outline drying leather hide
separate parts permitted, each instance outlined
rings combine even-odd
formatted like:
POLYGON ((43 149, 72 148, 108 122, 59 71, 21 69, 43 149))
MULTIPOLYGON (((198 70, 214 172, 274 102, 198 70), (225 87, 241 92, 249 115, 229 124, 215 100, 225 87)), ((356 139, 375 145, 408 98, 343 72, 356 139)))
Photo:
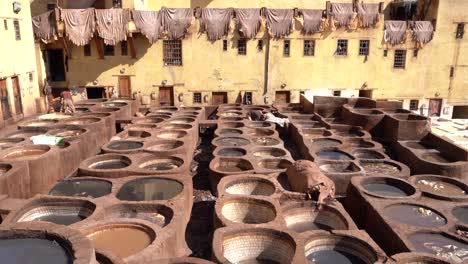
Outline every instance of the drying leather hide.
POLYGON ((358 3, 357 8, 357 13, 363 27, 368 27, 373 26, 378 22, 379 18, 379 11, 380 5, 378 4, 370 4, 358 3))
POLYGON ((213 41, 219 40, 225 36, 229 33, 229 29, 231 18, 233 14, 233 9, 229 8, 225 9, 211 8, 203 8, 201 11, 200 30, 207 33, 208 40, 213 41))
POLYGON ((289 35, 291 32, 293 24, 294 11, 291 9, 266 9, 266 24, 271 37, 279 39, 289 35))
POLYGON ((163 29, 167 34, 167 38, 170 40, 178 40, 184 38, 186 33, 192 22, 193 14, 193 10, 189 8, 162 8, 160 12, 161 12, 162 23, 163 25, 163 29))
POLYGON ((397 45, 401 43, 405 40, 406 34, 406 21, 395 21, 389 20, 391 21, 385 21, 385 35, 384 33, 385 42, 389 42, 393 45, 397 45))
POLYGON ((137 29, 140 30, 141 34, 145 35, 148 39, 151 44, 157 42, 161 32, 161 28, 162 24, 161 19, 161 15, 159 11, 144 11, 132 10, 133 20, 135 24, 137 29))
POLYGON ((56 24, 55 17, 55 12, 56 11, 52 10, 32 18, 33 30, 35 38, 38 39, 46 41, 52 40, 52 39, 56 38, 57 34, 57 30, 55 24, 56 24))
POLYGON ((99 35, 104 41, 105 45, 115 45, 119 42, 127 39, 128 31, 128 24, 130 20, 130 15, 128 10, 124 9, 96 9, 95 12, 96 13, 97 29, 99 35))
POLYGON ((93 7, 88 9, 60 9, 61 16, 61 20, 64 22, 66 34, 69 40, 74 44, 78 46, 82 46, 88 44, 94 34, 95 28, 95 20, 94 11, 93 7))
POLYGON ((260 9, 250 8, 252 9, 237 9, 235 10, 236 14, 236 23, 239 30, 245 38, 251 39, 255 38, 255 37, 259 31, 261 26, 260 9))
POLYGON ((318 10, 304 9, 305 10, 301 10, 303 17, 304 21, 303 25, 303 30, 304 34, 312 34, 321 31, 322 27, 322 15, 323 11, 322 10, 318 10))
POLYGON ((433 37, 434 33, 434 29, 433 24, 429 21, 416 21, 412 23, 413 35, 413 40, 422 44, 425 44, 431 41, 433 37))
POLYGON ((351 3, 332 3, 331 5, 334 18, 336 22, 336 26, 339 27, 344 27, 349 26, 352 21, 353 13, 354 13, 353 8, 353 4, 351 3))

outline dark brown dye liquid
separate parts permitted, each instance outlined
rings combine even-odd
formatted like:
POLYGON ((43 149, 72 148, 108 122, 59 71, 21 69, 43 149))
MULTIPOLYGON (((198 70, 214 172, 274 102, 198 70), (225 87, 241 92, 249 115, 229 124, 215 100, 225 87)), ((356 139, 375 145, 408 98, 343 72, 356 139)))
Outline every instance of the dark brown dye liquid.
POLYGON ((393 165, 386 163, 381 163, 377 162, 373 163, 369 162, 368 163, 364 162, 360 164, 363 167, 367 174, 377 174, 392 175, 397 174, 401 171, 400 170, 399 168, 393 165))
POLYGON ((116 227, 102 230, 88 235, 88 237, 96 247, 101 248, 107 250, 120 257, 123 258, 133 255, 139 252, 144 249, 151 244, 152 240, 150 236, 144 231, 137 228, 123 227, 116 227))
POLYGON ((81 221, 87 218, 87 217, 82 215, 76 214, 66 214, 62 215, 58 214, 51 214, 47 215, 44 215, 34 219, 36 221, 42 221, 49 222, 62 225, 70 225, 81 221))
POLYGON ((267 146, 272 146, 276 145, 280 143, 278 140, 271 138, 267 138, 263 137, 261 138, 257 138, 253 140, 256 145, 267 146))
POLYGON ((107 160, 105 161, 101 161, 96 163, 91 166, 89 166, 93 169, 103 170, 118 169, 124 168, 129 166, 130 165, 126 162, 122 160, 107 160))
POLYGON ((329 225, 324 223, 312 222, 298 222, 288 225, 288 228, 292 229, 297 232, 300 233, 313 230, 323 230, 330 231, 334 229, 333 227, 329 225))
POLYGON ((219 151, 218 154, 224 156, 229 156, 233 157, 242 156, 246 154, 246 151, 241 149, 227 148, 226 148, 219 151))
POLYGON ((178 168, 179 167, 175 164, 171 162, 157 162, 144 167, 144 169, 150 170, 161 171, 170 170, 178 168))
POLYGON ((399 204, 388 207, 385 212, 387 216, 393 220, 409 225, 421 227, 438 227, 446 225, 447 223, 446 219, 441 215, 431 209, 420 206, 407 204, 399 204))
POLYGON ((111 193, 112 184, 110 182, 99 180, 67 180, 59 183, 53 187, 48 195, 59 196, 83 197, 92 198, 96 198, 104 196, 111 193))
POLYGON ((109 149, 118 150, 131 150, 141 148, 143 145, 144 144, 140 142, 126 141, 119 141, 111 143, 108 147, 109 149))
POLYGON ((317 264, 366 264, 366 262, 354 255, 347 252, 342 251, 338 250, 329 249, 327 250, 323 250, 317 251, 312 253, 307 256, 307 259, 317 264))
POLYGON ((384 196, 399 197, 407 197, 408 195, 406 192, 396 186, 388 185, 390 184, 380 183, 369 183, 371 184, 367 184, 363 185, 364 189, 365 189, 371 193, 378 195, 384 196))
POLYGON ((468 207, 456 207, 452 212, 452 213, 455 217, 456 218, 460 221, 467 225, 468 225, 468 207))
POLYGON ((182 192, 183 188, 182 184, 174 180, 162 179, 144 179, 140 180, 136 180, 125 184, 120 190, 117 195, 117 199, 128 201, 140 201, 163 200, 168 200, 173 198, 182 192))
POLYGON ((384 157, 383 155, 377 152, 373 151, 357 151, 353 153, 354 156, 359 159, 383 159, 384 157))
POLYGON ((45 239, 29 238, 17 238, 15 239, 4 239, 0 240, 0 262, 7 264, 30 264, 34 263, 61 264, 70 264, 73 262, 67 250, 60 246, 57 242, 45 239))
POLYGON ((334 133, 339 136, 344 137, 352 137, 350 138, 361 137, 363 135, 362 132, 356 131, 335 131, 334 133))
POLYGON ((434 180, 419 180, 416 185, 421 191, 431 193, 450 196, 457 196, 466 195, 465 191, 461 188, 453 184, 447 182, 434 180))
POLYGON ((222 129, 220 133, 221 134, 233 134, 238 135, 242 134, 242 131, 241 130, 231 129, 222 129))
POLYGON ((322 138, 320 139, 316 139, 312 140, 312 146, 317 147, 315 148, 333 147, 340 145, 341 143, 340 141, 333 139, 322 138))
POLYGON ((364 148, 370 148, 374 147, 374 144, 373 143, 361 140, 362 141, 350 141, 349 143, 351 147, 364 148))
POLYGON ((422 160, 423 159, 430 162, 441 163, 449 163, 454 162, 450 160, 443 156, 439 153, 426 153, 421 156, 422 160))
POLYGON ((321 159, 332 160, 350 160, 352 159, 351 156, 339 151, 332 151, 324 150, 326 151, 321 151, 317 152, 317 156, 321 159))
POLYGON ((445 236, 441 234, 427 233, 417 233, 409 236, 408 238, 418 252, 423 252, 433 254, 447 259, 451 262, 461 262, 468 259, 468 245, 462 242, 445 236))
POLYGON ((216 143, 222 146, 242 146, 247 145, 250 143, 249 140, 241 138, 222 138, 217 140, 216 139, 216 143))
POLYGON ((218 169, 225 172, 239 172, 248 170, 248 168, 243 167, 245 166, 237 165, 228 165, 220 167, 218 169))

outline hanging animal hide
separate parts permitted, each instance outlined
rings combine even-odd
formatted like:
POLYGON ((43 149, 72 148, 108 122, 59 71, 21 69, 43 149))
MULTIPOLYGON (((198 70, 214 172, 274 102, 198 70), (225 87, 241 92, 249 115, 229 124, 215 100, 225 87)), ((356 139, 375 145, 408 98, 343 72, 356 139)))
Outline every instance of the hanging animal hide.
POLYGON ((124 9, 96 9, 95 12, 96 13, 97 29, 99 36, 104 39, 104 43, 107 45, 115 45, 119 42, 127 39, 128 31, 128 24, 130 20, 130 15, 128 10, 124 9))
POLYGON ((200 30, 207 33, 208 40, 215 41, 220 39, 228 34, 229 30, 230 21, 233 14, 233 9, 231 8, 226 9, 210 8, 203 8, 201 11, 200 30))
POLYGON ((322 15, 323 11, 319 10, 303 9, 301 12, 303 16, 304 22, 303 33, 306 34, 312 34, 321 31, 322 27, 322 15))
POLYGON ((274 38, 280 39, 288 36, 291 32, 293 24, 294 10, 290 9, 266 9, 266 24, 270 35, 274 38))
POLYGON ((32 18, 33 30, 35 38, 39 40, 48 41, 53 39, 56 38, 57 34, 56 24, 55 17, 55 12, 56 11, 52 10, 32 18))
POLYGON ((189 8, 162 8, 160 12, 161 12, 162 23, 163 25, 163 29, 167 34, 167 38, 170 40, 178 40, 184 38, 186 33, 192 22, 193 14, 193 10, 189 8))
POLYGON ((389 42, 393 45, 397 45, 401 43, 405 40, 406 34, 406 27, 407 29, 406 21, 400 21, 388 20, 390 21, 385 21, 385 31, 384 38, 385 42, 389 42))
POLYGON ((235 10, 236 14, 236 23, 239 30, 245 38, 251 39, 255 38, 255 37, 259 31, 261 26, 260 9, 257 9, 254 8, 250 9, 237 9, 235 10))
POLYGON ((363 27, 368 27, 373 26, 378 22, 379 18, 379 12, 380 4, 370 4, 358 3, 357 6, 357 13, 363 27))
POLYGON ((336 26, 339 27, 345 27, 350 25, 354 11, 353 10, 353 4, 351 3, 332 3, 331 5, 334 18, 336 21, 336 26))
POLYGON ((93 7, 88 9, 60 9, 61 16, 61 20, 64 22, 66 34, 69 40, 74 44, 78 46, 82 46, 88 44, 93 37, 95 29, 95 20, 94 11, 93 7))
POLYGON ((135 23, 136 27, 142 34, 146 36, 151 44, 157 42, 161 32, 161 28, 162 24, 161 15, 159 11, 144 11, 132 10, 133 19, 134 23, 135 23))
POLYGON ((419 43, 424 44, 425 44, 431 41, 433 37, 434 33, 434 29, 433 24, 429 21, 416 21, 412 23, 413 35, 413 40, 419 43))

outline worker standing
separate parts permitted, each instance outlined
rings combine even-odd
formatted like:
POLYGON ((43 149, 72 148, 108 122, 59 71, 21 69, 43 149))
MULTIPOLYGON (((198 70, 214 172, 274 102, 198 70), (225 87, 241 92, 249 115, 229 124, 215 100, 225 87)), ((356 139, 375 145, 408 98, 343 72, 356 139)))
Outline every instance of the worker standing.
POLYGON ((72 95, 71 91, 67 88, 66 90, 61 93, 61 104, 62 106, 60 111, 66 114, 74 114, 75 112, 75 108, 73 102, 72 95))

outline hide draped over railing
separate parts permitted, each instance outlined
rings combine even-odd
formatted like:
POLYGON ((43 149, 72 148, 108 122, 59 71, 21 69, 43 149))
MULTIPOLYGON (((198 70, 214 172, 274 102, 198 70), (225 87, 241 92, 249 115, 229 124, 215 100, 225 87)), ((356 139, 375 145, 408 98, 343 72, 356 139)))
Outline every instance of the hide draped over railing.
POLYGON ((93 7, 86 9, 61 9, 61 20, 64 22, 66 34, 69 40, 74 44, 78 46, 82 46, 88 44, 91 39, 93 38, 95 30, 95 16, 93 7))
POLYGON ((137 29, 141 32, 141 34, 145 35, 151 44, 154 44, 158 39, 160 35, 161 31, 162 24, 161 13, 158 11, 145 11, 133 10, 132 12, 133 20, 137 29))
POLYGON ((357 13, 363 27, 367 27, 374 26, 379 20, 379 14, 380 4, 377 3, 373 4, 358 3, 357 6, 357 13))
POLYGON ((392 44, 392 45, 396 45, 401 43, 405 40, 406 34, 407 24, 406 26, 406 21, 400 21, 388 20, 390 21, 385 21, 385 25, 384 38, 385 42, 388 42, 392 44))
POLYGON ((95 9, 96 16, 97 26, 98 35, 104 40, 105 45, 115 45, 119 42, 123 41, 127 39, 128 31, 128 24, 130 20, 130 15, 129 10, 125 9, 95 9))
POLYGON ((176 40, 184 38, 187 32, 187 31, 191 24, 193 19, 193 9, 189 8, 162 8, 160 12, 161 12, 162 22, 164 31, 167 32, 167 38, 170 40, 176 40))
POLYGON ((55 17, 55 12, 52 10, 32 18, 33 30, 35 38, 39 40, 48 41, 55 39, 57 37, 57 33, 55 17))
POLYGON ((236 25, 239 31, 245 38, 252 39, 256 36, 260 29, 261 25, 261 20, 260 9, 254 8, 250 8, 246 9, 235 9, 236 17, 236 25))
POLYGON ((419 43, 424 44, 425 44, 431 41, 433 37, 434 33, 434 29, 433 25, 431 21, 415 21, 411 23, 411 24, 413 32, 413 40, 419 43))
POLYGON ((331 6, 334 19, 336 22, 336 26, 341 27, 345 27, 350 25, 352 21, 354 12, 352 3, 332 3, 331 6))
POLYGON ((269 34, 274 38, 283 38, 291 33, 293 24, 294 10, 290 9, 266 9, 266 24, 269 34))
POLYGON ((322 18, 323 10, 302 9, 301 11, 303 18, 304 22, 303 31, 304 34, 312 34, 318 32, 322 30, 322 18))
POLYGON ((218 8, 202 8, 201 13, 200 28, 200 32, 206 32, 209 41, 214 41, 218 40, 226 36, 229 32, 230 22, 233 15, 233 9, 231 8, 224 9, 218 8))

